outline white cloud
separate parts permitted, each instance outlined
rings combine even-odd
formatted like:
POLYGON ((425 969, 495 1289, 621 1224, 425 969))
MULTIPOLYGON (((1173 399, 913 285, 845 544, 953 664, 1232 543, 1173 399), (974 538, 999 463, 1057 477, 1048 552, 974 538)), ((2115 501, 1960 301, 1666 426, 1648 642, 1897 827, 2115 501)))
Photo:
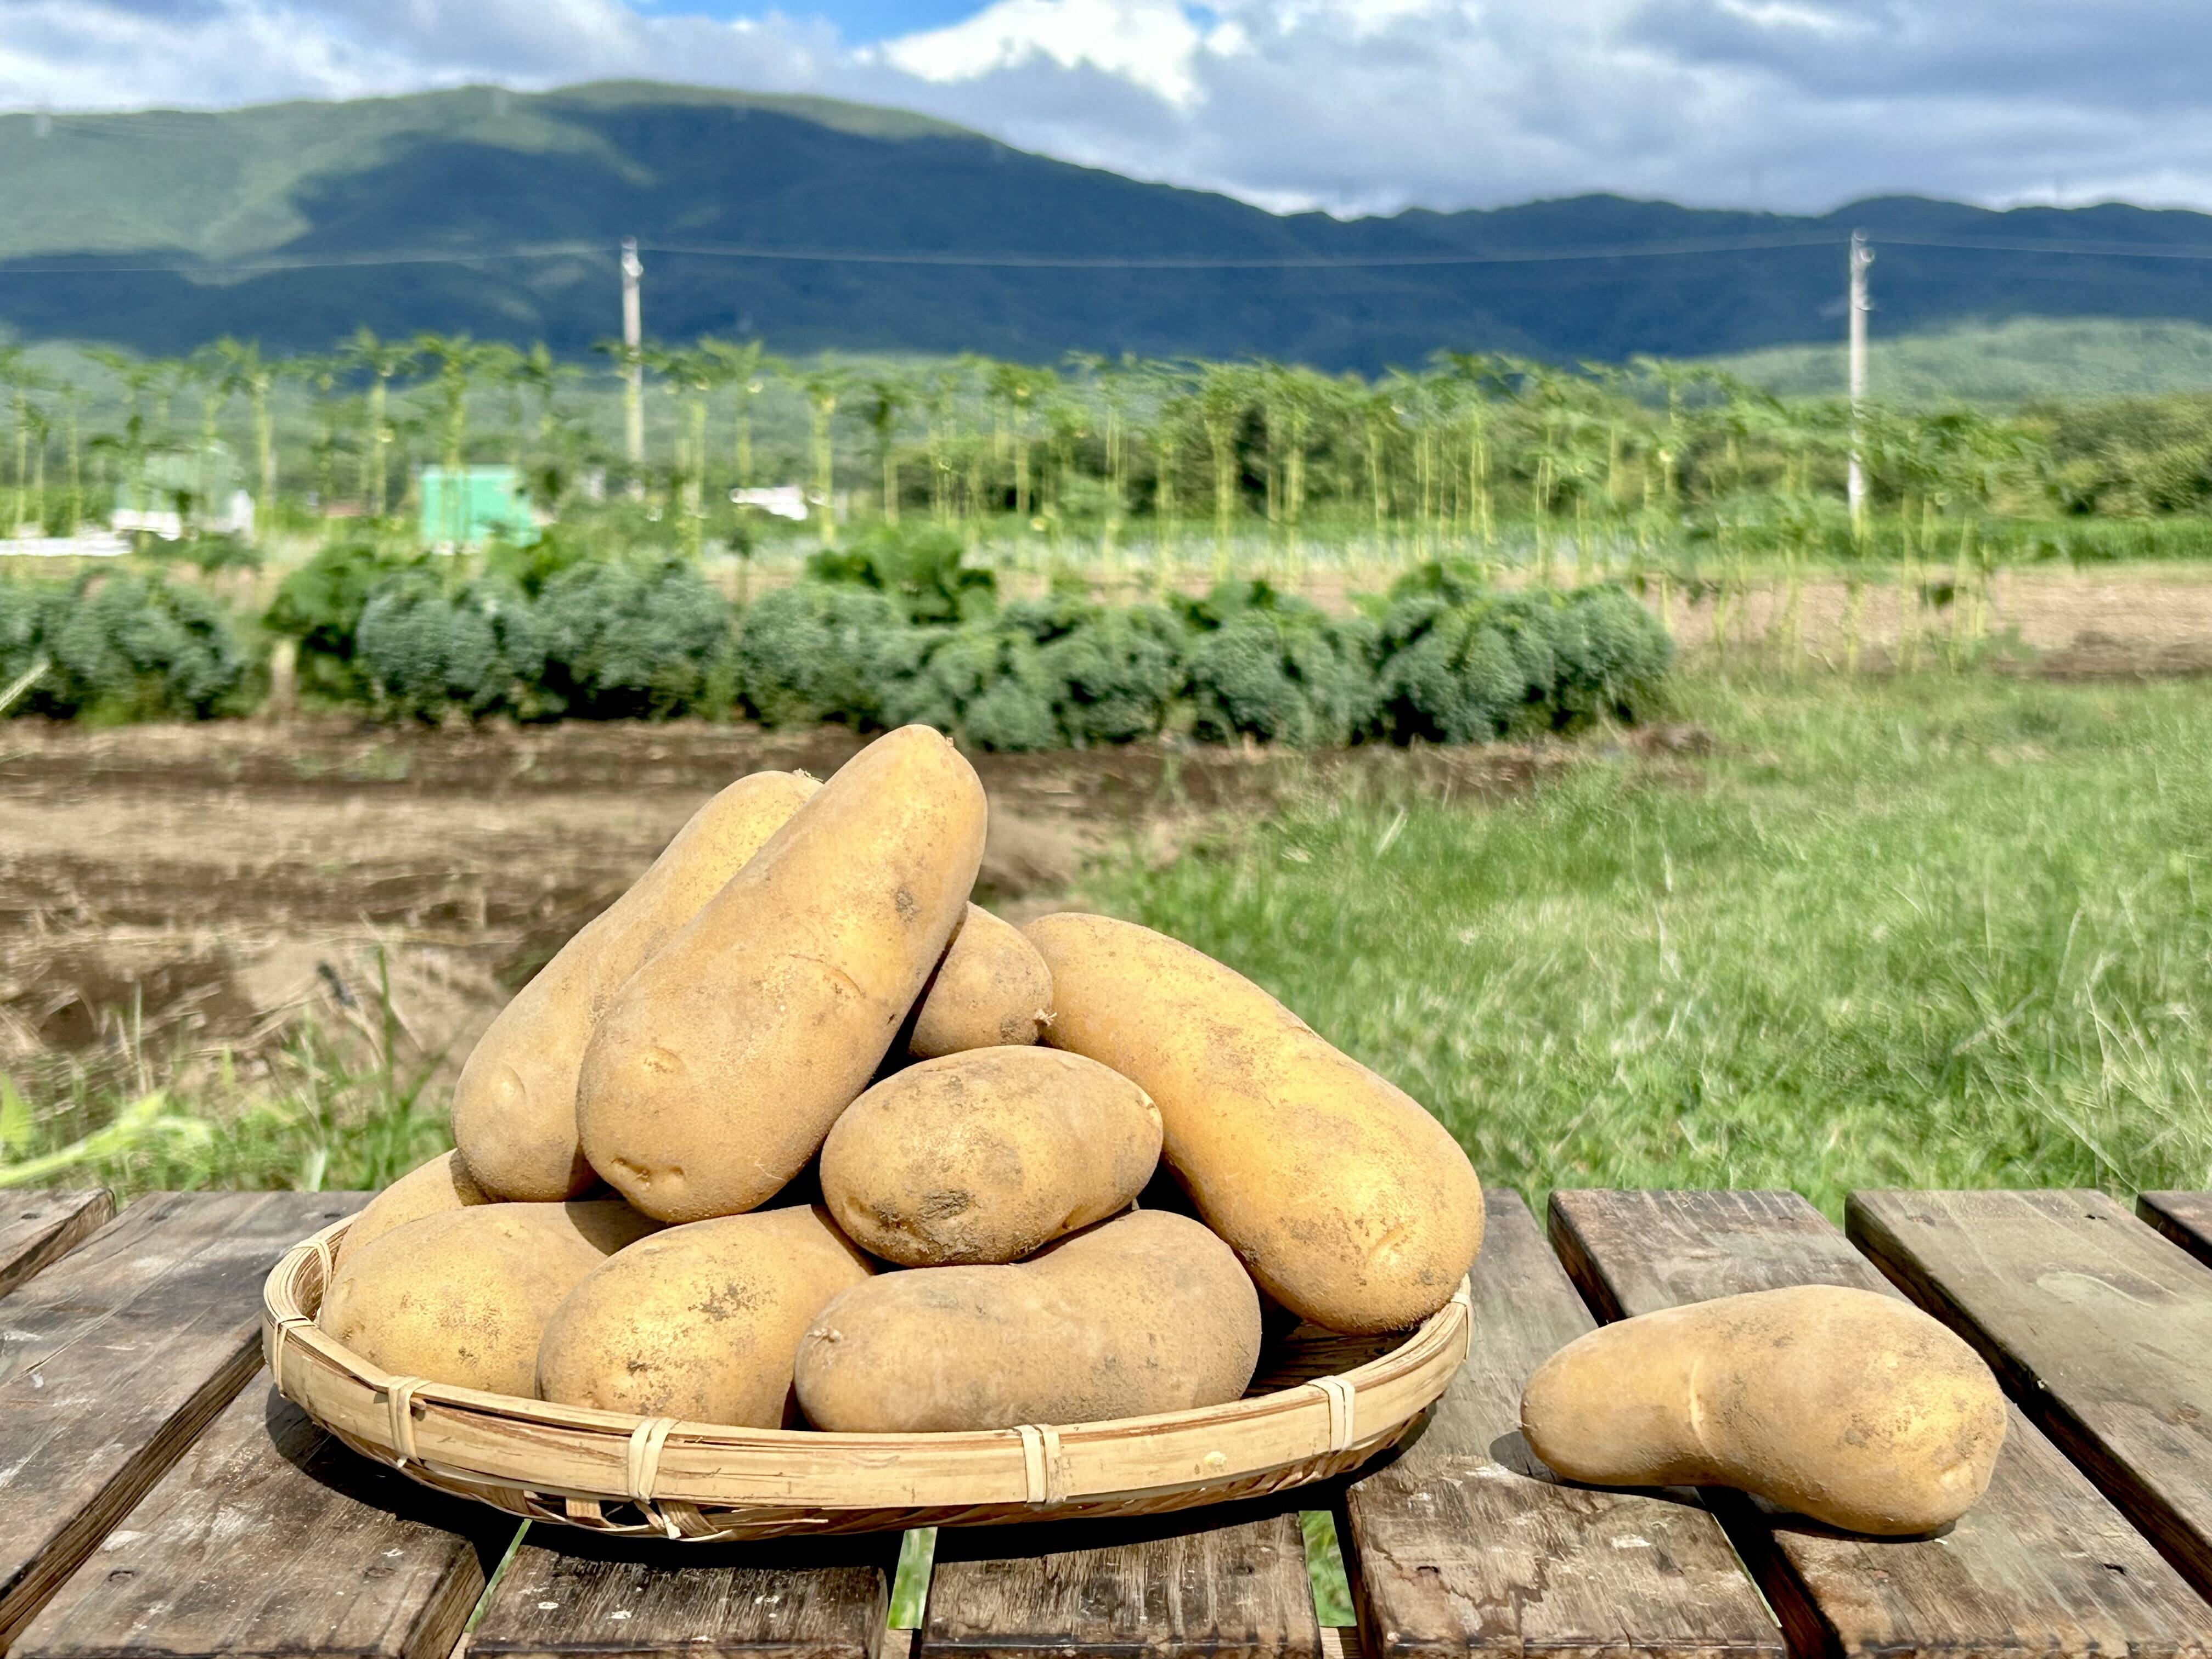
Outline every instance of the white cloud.
POLYGON ((962 23, 879 44, 843 42, 828 25, 769 11, 740 23, 635 10, 611 0, 0 0, 0 104, 79 107, 357 95, 492 79, 526 88, 620 75, 817 92, 917 107, 1047 152, 1152 179, 1224 189, 1269 205, 1353 210, 1484 205, 1599 189, 1705 203, 1822 210, 1859 194, 1906 190, 1995 202, 2113 197, 2212 206, 2212 118, 2197 72, 2212 46, 2212 14, 2197 0, 994 0, 962 23))
POLYGON ((893 40, 883 48, 884 59, 902 70, 933 82, 970 82, 1040 58, 1068 70, 1085 65, 1152 91, 1175 106, 1189 106, 1199 95, 1193 63, 1199 50, 1219 51, 1176 0, 997 0, 973 16, 952 26, 893 40))

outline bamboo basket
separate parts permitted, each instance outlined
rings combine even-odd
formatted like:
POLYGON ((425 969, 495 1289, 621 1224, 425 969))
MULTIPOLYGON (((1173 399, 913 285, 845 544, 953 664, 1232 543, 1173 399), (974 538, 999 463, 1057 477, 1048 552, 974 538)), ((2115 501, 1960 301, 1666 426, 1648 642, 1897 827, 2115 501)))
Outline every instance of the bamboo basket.
POLYGON ((325 1336, 313 1323, 347 1219, 292 1247, 264 1284, 264 1351, 279 1392, 348 1445, 432 1488, 486 1503, 520 1516, 612 1534, 722 1540, 1151 1514, 1261 1495, 1347 1472, 1390 1444, 1443 1392, 1468 1353, 1471 1318, 1468 1285, 1415 1331, 1373 1340, 1313 1335, 1270 1353, 1253 1393, 1224 1406, 1109 1422, 933 1434, 847 1434, 722 1426, 580 1408, 387 1374, 325 1336))

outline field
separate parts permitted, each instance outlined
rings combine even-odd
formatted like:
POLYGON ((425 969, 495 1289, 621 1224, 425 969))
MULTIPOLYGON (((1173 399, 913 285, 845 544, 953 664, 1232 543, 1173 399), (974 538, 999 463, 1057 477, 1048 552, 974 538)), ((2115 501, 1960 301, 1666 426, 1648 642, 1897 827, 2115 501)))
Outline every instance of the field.
MULTIPOLYGON (((1511 1183, 1796 1185, 1832 1208, 1850 1184, 2203 1184, 2212 1180, 2206 1010, 2212 1007, 2212 682, 2057 679, 2027 672, 1760 676, 1705 667, 1680 677, 1670 715, 1644 730, 1565 743, 1305 757, 1159 744, 1072 755, 978 757, 997 808, 984 896, 1013 914, 1091 902, 1171 930, 1248 971, 1446 1118, 1489 1178, 1511 1183)), ((93 1174, 119 1184, 356 1184, 384 1179, 437 1146, 453 1068, 507 991, 614 893, 716 782, 758 764, 833 768, 854 740, 691 725, 396 732, 333 721, 85 729, 19 720, 0 729, 0 1065, 15 1080, 0 1107, 15 1180, 93 1174)))

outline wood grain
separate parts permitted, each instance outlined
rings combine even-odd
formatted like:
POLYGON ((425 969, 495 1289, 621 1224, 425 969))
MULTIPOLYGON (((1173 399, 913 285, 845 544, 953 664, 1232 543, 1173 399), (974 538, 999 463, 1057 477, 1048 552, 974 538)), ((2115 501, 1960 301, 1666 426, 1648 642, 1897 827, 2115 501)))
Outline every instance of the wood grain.
POLYGON ((126 1512, 141 1499, 242 1386, 259 1364, 258 1283, 291 1242, 366 1202, 360 1194, 166 1194, 143 1198, 70 1254, 0 1301, 0 1644, 9 1644, 126 1512))
POLYGON ((646 1659, 662 1654, 705 1659, 771 1653, 793 1659, 878 1659, 888 1609, 889 1577, 899 1535, 732 1545, 604 1539, 554 1526, 534 1525, 497 1584, 468 1643, 471 1659, 552 1659, 587 1654, 597 1659, 646 1659))
POLYGON ((247 1387, 22 1632, 10 1659, 294 1659, 305 1655, 346 1655, 365 1659, 446 1659, 516 1524, 493 1511, 433 1493, 337 1443, 264 1382, 247 1387))
POLYGON ((114 1218, 116 1208, 112 1194, 104 1189, 17 1194, 14 1204, 0 1203, 0 1296, 3 1296, 64 1255, 114 1218))
POLYGON ((1847 1233, 1912 1300, 1952 1326, 1983 1354, 2020 1405, 2202 1593, 2212 1593, 2212 1272, 2103 1193, 2089 1191, 1936 1193, 1869 1192, 1850 1195, 1847 1233))
MULTIPOLYGON (((1991 1485, 1981 1503, 1943 1534, 1920 1540, 1880 1540, 1846 1535, 1734 1494, 1709 1494, 1777 1608, 1795 1652, 1864 1655, 1921 1651, 1988 1656, 2200 1655, 2212 1650, 2212 1609, 2037 1428, 2014 1410, 1991 1485)), ((1818 1212, 1795 1193, 1630 1193, 1555 1192, 1550 1210, 1553 1243, 1586 1300, 1608 1319, 1737 1292, 1808 1283, 1837 1284, 1898 1294, 1818 1212)))
POLYGON ((2142 1219, 2202 1261, 2212 1266, 2212 1193, 2188 1191, 2146 1192, 2138 1195, 2137 1212, 2142 1219))
POLYGON ((939 1530, 929 1598, 914 1656, 958 1655, 964 1659, 1038 1659, 1041 1655, 1201 1655, 1212 1659, 1320 1659, 1322 1640, 1297 1517, 1299 1507, 1326 1507, 1326 1489, 1306 1488, 1255 1504, 1224 1505, 1135 1521, 1064 1522, 939 1530))
POLYGON ((1518 1431, 1518 1400, 1525 1377, 1553 1352, 1595 1327, 1518 1194, 1490 1190, 1484 1248, 1474 1273, 1474 1332, 1468 1363, 1419 1437, 1387 1466, 1346 1486, 1339 1527, 1368 1655, 1539 1654, 1571 1659, 1636 1652, 1667 1656, 1781 1656, 1783 1635, 1715 1518, 1690 1494, 1604 1491, 1563 1485, 1529 1452, 1518 1431))

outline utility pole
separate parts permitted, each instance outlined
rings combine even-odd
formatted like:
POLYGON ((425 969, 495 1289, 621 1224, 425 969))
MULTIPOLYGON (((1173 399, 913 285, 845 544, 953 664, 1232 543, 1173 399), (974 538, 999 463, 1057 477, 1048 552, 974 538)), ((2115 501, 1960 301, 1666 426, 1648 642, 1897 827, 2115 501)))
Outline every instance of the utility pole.
MULTIPOLYGON (((641 345, 641 312, 640 280, 643 273, 635 238, 624 238, 621 248, 625 388, 626 453, 633 469, 641 468, 644 458, 641 345)), ((634 494, 641 490, 642 479, 634 476, 631 487, 634 494)))
POLYGON ((1867 314, 1869 308, 1866 273, 1874 258, 1863 231, 1855 230, 1851 234, 1849 258, 1848 336, 1848 380, 1850 429, 1846 500, 1856 534, 1863 528, 1866 486, 1863 454, 1862 422, 1867 372, 1867 314))

